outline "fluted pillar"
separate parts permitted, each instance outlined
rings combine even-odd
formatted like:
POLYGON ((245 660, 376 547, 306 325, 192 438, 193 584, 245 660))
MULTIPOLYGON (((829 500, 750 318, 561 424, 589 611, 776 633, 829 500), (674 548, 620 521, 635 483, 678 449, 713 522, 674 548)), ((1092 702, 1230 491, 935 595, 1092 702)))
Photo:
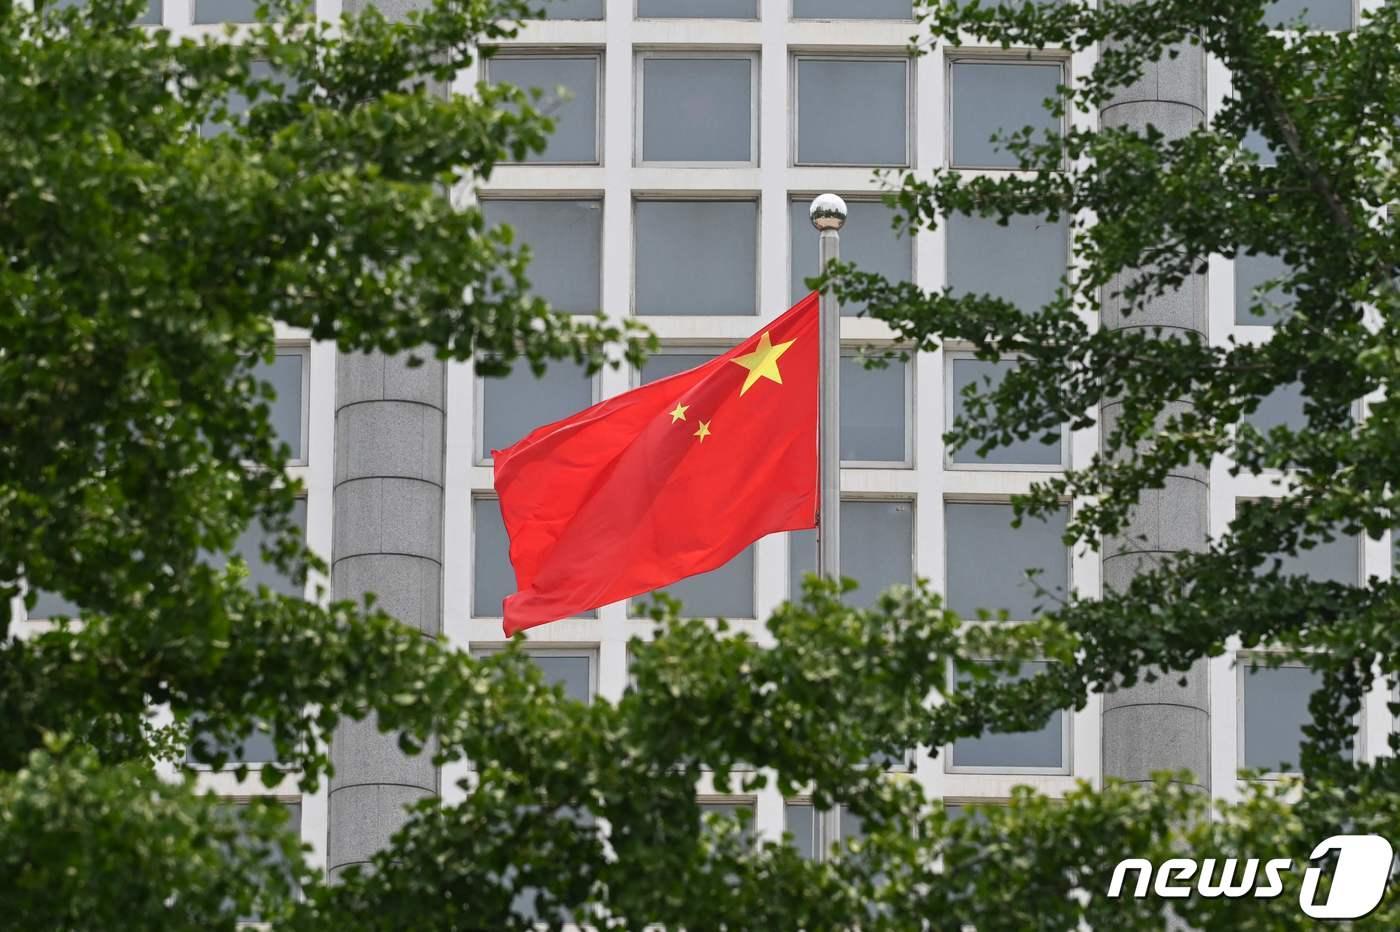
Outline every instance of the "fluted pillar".
MULTIPOLYGON (((1191 770, 1196 787, 1209 789, 1209 696, 1207 663, 1202 660, 1188 672, 1184 686, 1178 673, 1105 694, 1102 717, 1103 776, 1145 782, 1155 770, 1191 770)), ((1118 591, 1170 553, 1205 549, 1208 531, 1208 474, 1204 465, 1194 464, 1173 470, 1162 488, 1143 492, 1123 533, 1104 542, 1103 581, 1106 592, 1118 591)), ((1175 59, 1164 57, 1149 68, 1141 80, 1120 90, 1099 112, 1102 128, 1128 127, 1142 131, 1152 125, 1169 139, 1181 138, 1203 123, 1206 111, 1204 55, 1199 47, 1182 45, 1175 59)), ((1110 329, 1161 329, 1162 339, 1207 333, 1206 275, 1192 275, 1178 289, 1151 300, 1146 307, 1125 316, 1122 301, 1112 295, 1125 284, 1122 276, 1104 289, 1101 324, 1110 329)), ((1111 431, 1122 407, 1112 402, 1103 404, 1100 420, 1105 437, 1111 431)), ((1181 403, 1170 406, 1167 413, 1183 410, 1181 403)), ((1128 4, 1137 0, 1109 0, 1128 4)))

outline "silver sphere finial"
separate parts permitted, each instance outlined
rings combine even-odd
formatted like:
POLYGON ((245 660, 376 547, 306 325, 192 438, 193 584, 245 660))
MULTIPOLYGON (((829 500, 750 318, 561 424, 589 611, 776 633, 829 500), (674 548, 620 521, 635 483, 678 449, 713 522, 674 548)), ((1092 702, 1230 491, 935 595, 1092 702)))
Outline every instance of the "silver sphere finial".
POLYGON ((841 197, 831 193, 824 193, 813 199, 809 211, 809 217, 813 227, 819 231, 838 231, 842 229, 847 218, 847 205, 841 197))

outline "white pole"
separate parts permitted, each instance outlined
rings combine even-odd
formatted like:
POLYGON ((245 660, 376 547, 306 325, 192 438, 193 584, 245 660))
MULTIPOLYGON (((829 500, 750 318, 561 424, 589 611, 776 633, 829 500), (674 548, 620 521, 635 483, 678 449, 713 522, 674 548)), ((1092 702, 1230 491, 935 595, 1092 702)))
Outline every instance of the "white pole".
MULTIPOLYGON (((820 296, 819 479, 820 496, 818 527, 818 574, 825 578, 840 578, 840 546, 839 541, 840 505, 839 390, 840 341, 840 306, 836 296, 828 287, 820 296)), ((827 193, 814 198, 809 213, 810 220, 819 233, 820 271, 824 272, 831 261, 839 260, 839 233, 847 219, 847 205, 838 195, 827 193)))

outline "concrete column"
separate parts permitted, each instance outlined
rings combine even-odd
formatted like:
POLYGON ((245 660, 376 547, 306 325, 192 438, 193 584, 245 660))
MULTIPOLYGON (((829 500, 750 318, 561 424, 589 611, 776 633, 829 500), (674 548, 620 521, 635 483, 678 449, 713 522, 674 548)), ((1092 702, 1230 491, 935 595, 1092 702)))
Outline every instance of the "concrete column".
MULTIPOLYGON (((334 598, 356 600, 373 591, 384 611, 430 638, 441 632, 441 588, 445 399, 445 364, 429 358, 419 367, 409 367, 406 355, 373 354, 338 355, 336 381, 334 522, 332 576, 334 598)), ((405 807, 439 792, 439 775, 428 753, 410 757, 399 751, 396 734, 382 734, 373 719, 342 723, 332 738, 331 755, 335 770, 330 785, 327 851, 331 879, 347 866, 366 861, 408 819, 405 807)))
MULTIPOLYGON (((1207 665, 1203 660, 1190 670, 1183 686, 1178 674, 1105 694, 1102 707, 1103 776, 1145 782, 1153 771, 1186 769, 1195 774, 1193 786, 1209 789, 1209 697, 1207 665)), ((1204 466, 1195 464, 1173 471, 1162 488, 1143 492, 1123 534, 1104 542, 1102 579, 1106 592, 1121 590, 1136 576, 1173 552, 1203 550, 1207 540, 1208 474, 1204 466)), ((1165 57, 1150 67, 1140 81, 1119 91, 1100 111, 1101 127, 1157 128, 1170 140, 1188 134, 1206 119, 1205 57, 1198 47, 1180 46, 1175 59, 1165 57)), ((1146 308, 1125 316, 1122 301, 1111 296, 1124 282, 1117 280, 1104 289, 1101 324, 1111 329, 1160 328, 1165 339, 1207 332, 1207 300, 1205 275, 1190 277, 1181 288, 1151 301, 1146 308)), ((1106 435, 1121 412, 1120 404, 1109 402, 1101 410, 1101 427, 1106 435)), ((1166 412, 1183 410, 1179 403, 1166 412)), ((1109 0, 1127 4, 1137 0, 1109 0)))

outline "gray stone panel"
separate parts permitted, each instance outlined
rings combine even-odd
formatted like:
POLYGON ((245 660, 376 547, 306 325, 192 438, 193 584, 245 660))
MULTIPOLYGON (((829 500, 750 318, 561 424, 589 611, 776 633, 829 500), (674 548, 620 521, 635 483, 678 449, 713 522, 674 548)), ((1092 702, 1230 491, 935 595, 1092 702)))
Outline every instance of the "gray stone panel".
POLYGON ((343 354, 338 357, 336 370, 337 382, 336 404, 339 409, 365 401, 399 401, 414 402, 442 409, 445 405, 445 364, 421 353, 416 354, 425 361, 418 367, 409 367, 406 362, 413 354, 405 352, 392 356, 376 353, 343 354))
MULTIPOLYGON (((1195 665, 1184 687, 1178 674, 1105 694, 1102 718, 1103 776, 1134 781, 1148 780, 1155 771, 1189 770, 1195 775, 1191 784, 1205 790, 1209 785, 1209 708, 1206 662, 1195 665)), ((1135 577, 1156 567, 1172 553, 1202 550, 1208 538, 1208 472, 1201 463, 1176 469, 1161 489, 1143 492, 1123 533, 1103 542, 1103 584, 1105 593, 1124 590, 1135 577)), ((1100 125, 1106 129, 1125 128, 1141 132, 1152 126, 1170 139, 1183 138, 1205 119, 1205 59, 1199 47, 1179 46, 1175 59, 1164 55, 1134 84, 1121 90, 1100 110, 1100 125)), ((1148 300, 1145 307, 1126 314, 1124 301, 1114 295, 1142 273, 1129 270, 1109 282, 1102 294, 1101 323, 1107 329, 1145 329, 1159 332, 1164 339, 1186 339, 1191 332, 1205 337, 1208 330, 1208 302, 1206 276, 1191 275, 1178 290, 1148 300)), ((1107 432, 1121 415, 1121 405, 1110 401, 1101 407, 1100 423, 1107 432)), ((1166 414, 1183 412, 1186 408, 1179 402, 1169 405, 1166 414)), ((1137 0, 1112 0, 1129 5, 1137 0)))
MULTIPOLYGON (((1100 414, 1101 436, 1106 437, 1115 429, 1122 414, 1122 404, 1118 402, 1110 402, 1102 405, 1100 414)), ((1169 475, 1204 483, 1208 482, 1209 475, 1207 466, 1198 462, 1193 462, 1187 465, 1174 468, 1169 475)), ((1155 426, 1159 431, 1170 417, 1180 417, 1192 407, 1187 402, 1168 402, 1155 420, 1155 426)), ((1138 442, 1134 448, 1137 453, 1146 453, 1152 447, 1152 432, 1149 432, 1146 438, 1138 442)))
POLYGON ((342 408, 337 415, 339 427, 335 435, 335 480, 337 484, 354 479, 393 476, 422 480, 441 486, 443 479, 443 412, 439 409, 415 402, 383 401, 357 404, 342 408))
POLYGON ((1163 328, 1180 331, 1189 330, 1204 334, 1208 326, 1208 301, 1205 276, 1191 276, 1176 290, 1150 299, 1145 306, 1129 309, 1120 294, 1136 277, 1136 273, 1114 275, 1103 290, 1102 325, 1108 329, 1147 328, 1163 328))
POLYGON ((1168 704, 1134 704, 1105 710, 1103 714, 1103 771, 1106 776, 1132 781, 1148 781, 1156 772, 1186 770, 1195 775, 1190 784, 1205 788, 1209 779, 1209 715, 1204 709, 1168 704))
POLYGON ((336 562, 351 556, 380 553, 405 554, 420 556, 440 562, 442 542, 442 490, 438 485, 413 479, 389 478, 373 478, 347 481, 335 488, 334 553, 336 562))
POLYGON ((1105 562, 1122 555, 1146 551, 1171 553, 1186 550, 1202 550, 1208 531, 1207 494, 1208 488, 1204 483, 1191 479, 1168 477, 1163 488, 1144 490, 1130 513, 1130 522, 1123 535, 1107 538, 1103 551, 1105 562))
POLYGON ((329 815, 327 865, 332 881, 336 880, 340 871, 350 865, 366 862, 377 851, 387 846, 390 838, 408 821, 411 813, 405 808, 436 794, 418 787, 389 784, 365 784, 332 791, 329 798, 329 815))
POLYGON ((378 729, 377 716, 373 715, 358 721, 345 720, 337 727, 331 746, 331 758, 335 771, 330 783, 331 793, 350 787, 368 784, 383 784, 411 786, 436 794, 439 790, 437 768, 433 765, 431 748, 420 755, 408 756, 399 749, 396 733, 385 733, 378 729))
POLYGON ((360 601, 367 592, 377 595, 376 605, 394 618, 434 638, 441 632, 441 605, 442 571, 439 562, 421 557, 398 554, 364 554, 345 558, 336 562, 333 573, 333 597, 337 600, 360 601))

